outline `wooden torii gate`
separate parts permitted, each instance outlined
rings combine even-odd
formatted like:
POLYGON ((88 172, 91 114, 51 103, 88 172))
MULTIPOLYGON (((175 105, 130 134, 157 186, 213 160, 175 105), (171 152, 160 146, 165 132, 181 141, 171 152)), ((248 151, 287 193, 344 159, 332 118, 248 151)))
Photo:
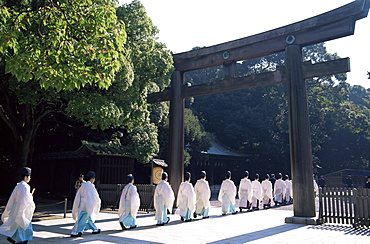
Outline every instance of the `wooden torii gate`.
POLYGON ((305 79, 341 73, 349 72, 349 58, 314 64, 303 62, 302 53, 302 47, 311 45, 355 34, 354 33, 355 22, 367 16, 369 8, 369 0, 356 0, 346 5, 320 15, 282 27, 244 38, 200 49, 173 55, 175 70, 171 78, 171 87, 167 88, 161 92, 148 94, 148 102, 153 103, 165 101, 170 101, 170 134, 169 153, 170 181, 176 195, 180 184, 183 180, 184 170, 184 126, 183 122, 184 116, 184 99, 186 98, 218 93, 287 82, 287 92, 289 115, 290 158, 292 173, 294 201, 293 207, 294 211, 294 217, 303 217, 308 220, 316 216, 314 199, 312 154, 306 84, 305 79), (277 53, 285 51, 285 67, 280 67, 275 71, 241 77, 236 77, 236 62, 277 53), (191 86, 184 84, 184 72, 211 67, 223 65, 224 80, 191 86))

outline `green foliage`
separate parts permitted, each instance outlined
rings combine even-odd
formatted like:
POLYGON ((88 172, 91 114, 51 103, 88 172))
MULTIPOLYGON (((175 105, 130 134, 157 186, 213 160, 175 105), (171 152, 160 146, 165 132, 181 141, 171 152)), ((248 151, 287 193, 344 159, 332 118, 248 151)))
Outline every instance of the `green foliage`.
POLYGON ((113 82, 118 71, 126 65, 124 44, 126 37, 123 23, 118 21, 115 12, 114 1, 108 0, 84 0, 58 1, 52 0, 46 1, 30 0, 17 2, 11 1, 5 1, 0 7, 0 59, 5 61, 6 73, 10 73, 20 81, 27 82, 35 79, 42 88, 55 88, 59 91, 78 89, 87 85, 97 85, 102 88, 108 88, 113 82))
MULTIPOLYGON (((195 98, 190 107, 202 123, 206 131, 215 134, 217 139, 231 148, 245 154, 251 155, 250 162, 259 165, 264 172, 285 172, 289 174, 289 146, 288 113, 285 84, 280 84, 211 95, 195 98)), ((323 173, 330 172, 344 168, 369 169, 370 152, 368 149, 370 145, 369 114, 369 91, 359 86, 351 86, 345 82, 346 74, 340 74, 307 80, 309 112, 311 127, 312 150, 315 163, 321 165, 323 173)), ((275 70, 277 66, 283 66, 285 62, 284 52, 272 55, 245 61, 238 63, 238 75, 241 76, 275 70)), ((197 84, 221 79, 222 75, 220 67, 188 72, 185 81, 197 84)), ((309 60, 314 63, 337 59, 339 55, 327 53, 325 46, 321 43, 303 49, 305 60, 309 60)), ((245 167, 255 167, 246 163, 245 167)))
MULTIPOLYGON (((147 163, 158 151, 157 125, 167 117, 168 109, 166 104, 149 106, 146 101, 147 94, 168 86, 172 69, 172 56, 163 43, 156 42, 158 31, 146 14, 143 6, 138 1, 115 9, 113 5, 114 1, 106 0, 39 1, 35 0, 15 2, 9 1, 0 6, 0 73, 1 77, 0 110, 0 117, 12 132, 11 140, 16 152, 23 157, 18 161, 25 165, 31 160, 37 131, 42 121, 57 116, 50 116, 51 113, 61 113, 67 116, 63 123, 82 126, 74 122, 76 119, 98 132, 95 139, 124 146, 130 152, 130 156, 137 158, 140 162, 147 163), (21 145, 28 150, 24 155, 17 150, 21 145), (27 125, 26 129, 18 125, 27 125), (26 144, 24 138, 29 138, 26 144), (127 22, 126 29, 123 22, 127 22)), ((55 127, 59 124, 53 122, 55 127)))

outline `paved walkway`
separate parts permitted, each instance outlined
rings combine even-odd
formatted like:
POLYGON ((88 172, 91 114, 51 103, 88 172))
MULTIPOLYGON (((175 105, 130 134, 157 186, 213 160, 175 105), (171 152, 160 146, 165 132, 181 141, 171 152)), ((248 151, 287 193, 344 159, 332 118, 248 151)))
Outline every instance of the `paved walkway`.
MULTIPOLYGON (((262 210, 246 213, 239 213, 235 215, 220 216, 221 211, 220 207, 212 207, 210 213, 211 217, 208 219, 196 219, 190 222, 181 222, 179 215, 169 215, 171 219, 170 223, 164 226, 155 226, 154 214, 142 214, 138 216, 136 229, 122 231, 118 223, 118 215, 110 213, 100 213, 96 222, 97 227, 101 229, 101 233, 97 235, 92 235, 90 231, 84 233, 82 237, 78 238, 70 238, 70 232, 73 226, 74 222, 69 213, 66 218, 62 219, 45 220, 33 223, 35 234, 32 243, 42 244, 43 243, 87 243, 91 244, 126 243, 173 243, 177 244, 184 243, 190 244, 199 243, 210 243, 214 244, 229 243, 271 243, 275 244, 286 243, 298 243, 302 244, 313 243, 370 243, 370 229, 360 229, 356 230, 349 226, 337 225, 329 224, 314 226, 295 224, 284 224, 284 218, 292 216, 292 211, 277 209, 262 210)), ((8 243, 3 236, 0 236, 0 244, 8 243)))

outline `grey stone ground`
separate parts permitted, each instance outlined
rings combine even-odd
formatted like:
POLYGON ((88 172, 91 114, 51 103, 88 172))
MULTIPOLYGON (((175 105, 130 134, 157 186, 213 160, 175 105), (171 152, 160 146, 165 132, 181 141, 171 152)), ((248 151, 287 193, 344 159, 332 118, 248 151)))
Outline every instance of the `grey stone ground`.
MULTIPOLYGON (((300 243, 304 244, 309 243, 370 243, 370 230, 366 228, 358 229, 354 229, 349 225, 340 225, 328 224, 313 226, 309 225, 291 224, 285 224, 284 219, 293 215, 291 205, 267 210, 262 210, 246 213, 240 213, 233 215, 221 216, 221 210, 217 201, 213 201, 209 219, 196 219, 190 222, 181 222, 179 215, 169 215, 171 219, 170 223, 162 227, 155 226, 154 213, 140 213, 137 220, 138 228, 131 230, 122 231, 118 223, 118 216, 110 211, 104 211, 100 213, 96 224, 103 232, 97 235, 92 235, 90 231, 86 232, 81 238, 73 238, 69 237, 71 229, 74 223, 70 213, 64 219, 62 213, 43 218, 44 220, 33 222, 34 232, 34 239, 31 243, 108 243, 173 243, 177 244, 182 243, 210 243, 214 244, 229 243, 300 243)), ((0 237, 0 244, 7 243, 3 237, 0 237)))

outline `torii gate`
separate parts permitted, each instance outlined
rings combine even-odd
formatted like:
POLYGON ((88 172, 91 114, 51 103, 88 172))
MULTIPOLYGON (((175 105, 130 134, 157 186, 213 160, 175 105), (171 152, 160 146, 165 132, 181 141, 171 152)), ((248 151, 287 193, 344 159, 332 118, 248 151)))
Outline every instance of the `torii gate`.
POLYGON ((302 52, 302 47, 311 45, 355 34, 354 33, 355 21, 367 17, 370 5, 368 0, 356 0, 346 5, 320 15, 282 27, 255 35, 240 39, 196 50, 173 55, 175 70, 171 78, 171 87, 159 93, 148 94, 148 102, 153 103, 170 100, 170 135, 169 152, 170 180, 176 195, 180 184, 183 180, 184 170, 183 164, 184 160, 184 130, 183 126, 184 112, 184 99, 186 98, 218 93, 287 82, 287 92, 289 115, 290 158, 292 173, 294 200, 294 217, 303 217, 309 220, 316 216, 313 192, 313 171, 309 117, 307 99, 307 92, 305 79, 342 73, 349 72, 349 58, 314 64, 303 63, 302 52), (285 51, 286 67, 280 67, 275 71, 241 77, 236 77, 236 62, 263 56, 285 51), (184 85, 184 72, 211 67, 223 65, 224 76, 223 80, 192 86, 184 85))

